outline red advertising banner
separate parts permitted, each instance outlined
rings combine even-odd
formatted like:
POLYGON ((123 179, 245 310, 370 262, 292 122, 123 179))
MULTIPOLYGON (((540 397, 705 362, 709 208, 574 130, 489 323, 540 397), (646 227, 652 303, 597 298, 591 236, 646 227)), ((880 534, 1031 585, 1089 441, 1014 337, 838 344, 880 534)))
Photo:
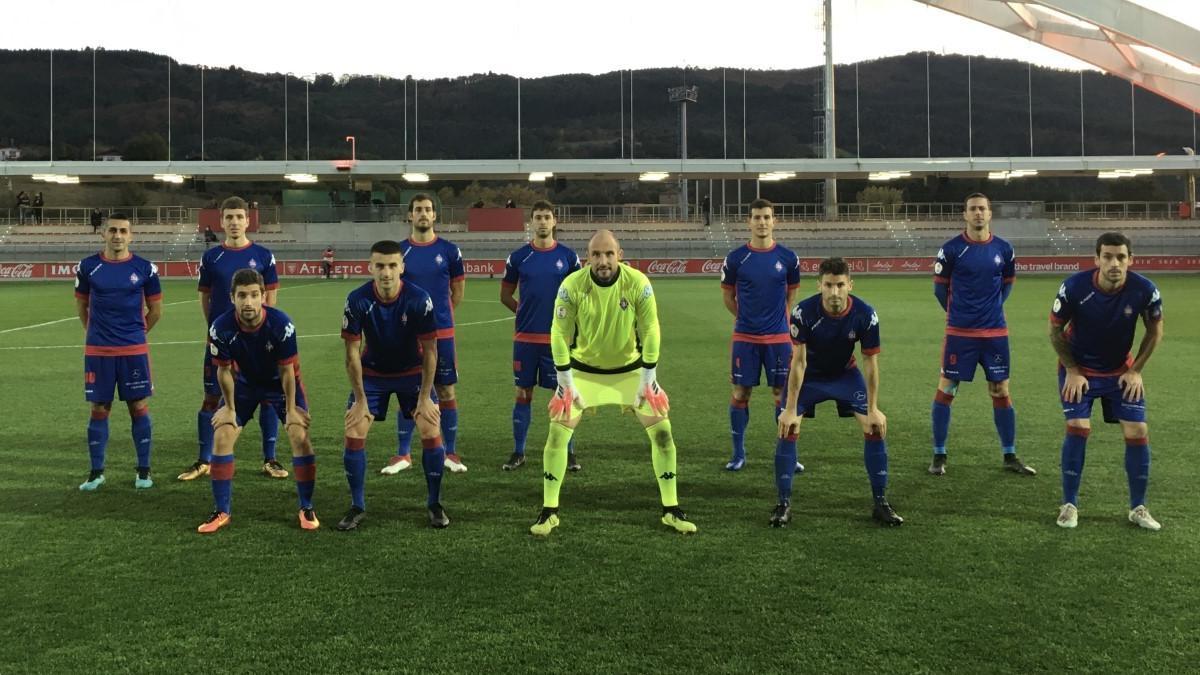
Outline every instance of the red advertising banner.
MULTIPOLYGON (((720 258, 651 258, 627 260, 630 265, 651 276, 719 276, 722 262, 720 258)), ((852 257, 846 259, 854 274, 931 274, 933 259, 929 257, 852 257)), ((78 262, 0 262, 0 281, 31 279, 73 279, 78 266, 78 262)), ((1065 275, 1094 267, 1094 258, 1087 256, 1029 256, 1017 258, 1017 273, 1065 275)), ((1200 272, 1200 256, 1143 255, 1135 257, 1133 269, 1142 272, 1200 272)), ((285 277, 324 277, 324 270, 320 260, 278 261, 278 273, 285 277)), ((473 277, 501 277, 504 272, 504 260, 464 260, 466 275, 473 277)), ((168 278, 198 278, 198 262, 168 261, 156 263, 161 277, 168 278)), ((335 262, 332 273, 337 277, 366 278, 368 274, 367 260, 335 262)), ((800 258, 801 273, 816 274, 821 258, 800 258)))

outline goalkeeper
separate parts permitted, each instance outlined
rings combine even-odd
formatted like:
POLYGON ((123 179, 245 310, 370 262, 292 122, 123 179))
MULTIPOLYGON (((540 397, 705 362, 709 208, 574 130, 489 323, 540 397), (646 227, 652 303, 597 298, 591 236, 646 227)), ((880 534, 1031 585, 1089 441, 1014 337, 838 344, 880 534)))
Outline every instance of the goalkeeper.
POLYGON ((661 340, 655 298, 647 276, 620 261, 623 253, 612 231, 600 230, 590 239, 587 252, 589 265, 565 277, 558 290, 551 329, 551 346, 557 373, 557 389, 550 403, 550 427, 544 451, 544 506, 536 522, 530 529, 533 535, 546 536, 558 525, 559 493, 567 470, 568 443, 584 409, 606 405, 632 407, 650 439, 653 466, 663 506, 662 523, 681 533, 696 533, 696 527, 679 507, 676 489, 677 457, 668 416, 668 397, 655 380, 661 340))

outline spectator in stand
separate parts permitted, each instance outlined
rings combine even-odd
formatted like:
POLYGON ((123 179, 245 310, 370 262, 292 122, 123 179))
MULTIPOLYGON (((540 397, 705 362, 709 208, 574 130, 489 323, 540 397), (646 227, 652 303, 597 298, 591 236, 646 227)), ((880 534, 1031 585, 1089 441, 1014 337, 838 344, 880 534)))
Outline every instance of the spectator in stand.
POLYGON ((482 199, 478 199, 472 206, 471 208, 485 208, 485 203, 482 199))
POLYGON ((516 205, 513 199, 509 198, 506 202, 505 204, 505 208, 516 208, 516 205))
POLYGON ((708 228, 711 224, 711 201, 709 195, 704 195, 701 206, 704 220, 704 226, 708 228))
POLYGON ((43 214, 44 200, 42 192, 38 191, 34 197, 32 202, 33 212, 33 218, 35 223, 40 225, 43 221, 43 214))
POLYGON ((334 251, 331 245, 324 250, 322 257, 322 265, 325 278, 330 280, 334 261, 334 251))
POLYGON ((94 207, 90 214, 90 223, 93 229, 93 233, 96 234, 103 223, 104 217, 99 207, 94 207))
POLYGON ((206 250, 211 247, 211 245, 218 242, 218 238, 215 233, 211 229, 211 227, 207 226, 204 233, 204 241, 206 250))
POLYGON ((30 199, 27 193, 20 191, 16 197, 16 206, 18 213, 18 224, 25 224, 25 223, 29 210, 30 199))

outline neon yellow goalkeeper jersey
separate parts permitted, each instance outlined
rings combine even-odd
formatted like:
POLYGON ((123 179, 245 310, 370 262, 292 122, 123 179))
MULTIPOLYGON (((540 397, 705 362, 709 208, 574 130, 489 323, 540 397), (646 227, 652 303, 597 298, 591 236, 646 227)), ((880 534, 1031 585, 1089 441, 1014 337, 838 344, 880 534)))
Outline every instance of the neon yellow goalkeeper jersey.
POLYGON ((568 275, 560 285, 556 299, 551 332, 552 353, 556 366, 568 366, 573 360, 576 367, 604 372, 622 372, 637 367, 640 363, 657 364, 661 341, 656 302, 651 284, 643 273, 621 262, 615 283, 603 287, 593 280, 589 266, 568 275))

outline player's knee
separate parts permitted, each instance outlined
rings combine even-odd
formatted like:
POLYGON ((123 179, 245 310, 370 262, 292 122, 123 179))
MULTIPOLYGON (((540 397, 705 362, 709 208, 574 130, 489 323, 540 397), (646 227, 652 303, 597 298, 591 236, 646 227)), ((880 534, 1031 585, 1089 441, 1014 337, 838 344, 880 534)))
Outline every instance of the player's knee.
POLYGON ((435 388, 439 401, 447 401, 455 399, 455 388, 453 384, 449 384, 447 385, 435 385, 435 388))
POLYGON ((533 398, 533 391, 532 387, 529 388, 517 387, 515 389, 515 399, 517 403, 526 404, 530 403, 533 398))
POLYGON ((308 437, 308 431, 302 424, 287 424, 286 430, 289 440, 294 448, 304 445, 308 437))
POLYGON ((101 413, 101 412, 106 414, 111 411, 111 402, 93 402, 89 405, 91 406, 91 411, 101 413))
POLYGON ((1122 422, 1123 434, 1126 439, 1142 439, 1148 437, 1148 425, 1144 422, 1122 422))
POLYGON ((989 392, 992 398, 1007 398, 1009 394, 1008 380, 997 382, 989 382, 989 392))
POLYGON ((960 381, 944 379, 939 383, 938 392, 945 395, 951 399, 956 396, 960 381))
POLYGON ((135 417, 143 415, 148 412, 148 402, 144 399, 136 399, 138 400, 127 401, 127 407, 130 415, 135 417))
POLYGON ((1086 432, 1090 431, 1091 425, 1090 420, 1081 418, 1067 420, 1066 424, 1069 432, 1073 429, 1082 430, 1086 432))
POLYGON ((751 388, 738 385, 734 385, 731 394, 732 399, 739 402, 748 402, 751 398, 752 392, 751 388))

